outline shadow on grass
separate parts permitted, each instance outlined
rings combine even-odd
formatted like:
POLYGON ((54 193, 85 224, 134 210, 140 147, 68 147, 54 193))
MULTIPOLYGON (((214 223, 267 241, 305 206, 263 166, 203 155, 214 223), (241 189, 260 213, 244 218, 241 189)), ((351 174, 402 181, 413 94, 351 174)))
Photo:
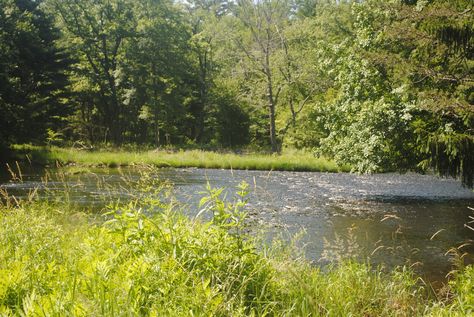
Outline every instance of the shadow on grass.
POLYGON ((26 145, 15 145, 6 149, 5 156, 2 152, 1 163, 9 163, 17 161, 21 162, 25 162, 34 165, 46 165, 50 164, 55 163, 56 160, 52 157, 51 152, 49 148, 45 147, 26 145))

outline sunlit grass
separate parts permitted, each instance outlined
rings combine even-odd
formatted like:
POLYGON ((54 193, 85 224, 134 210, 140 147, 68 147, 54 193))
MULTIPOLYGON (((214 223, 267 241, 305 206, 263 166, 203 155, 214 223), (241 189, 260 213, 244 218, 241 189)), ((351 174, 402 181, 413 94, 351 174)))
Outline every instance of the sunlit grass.
POLYGON ((349 166, 339 166, 331 160, 315 157, 311 152, 295 151, 289 151, 279 155, 275 154, 245 154, 223 153, 195 150, 171 152, 165 151, 152 151, 132 152, 119 150, 115 151, 87 151, 68 148, 48 148, 28 146, 15 146, 15 150, 19 159, 25 159, 26 154, 34 161, 53 163, 57 161, 64 163, 74 163, 89 166, 107 166, 112 167, 130 165, 148 164, 160 167, 175 167, 179 168, 188 167, 230 169, 261 170, 310 171, 333 172, 350 171, 349 166))

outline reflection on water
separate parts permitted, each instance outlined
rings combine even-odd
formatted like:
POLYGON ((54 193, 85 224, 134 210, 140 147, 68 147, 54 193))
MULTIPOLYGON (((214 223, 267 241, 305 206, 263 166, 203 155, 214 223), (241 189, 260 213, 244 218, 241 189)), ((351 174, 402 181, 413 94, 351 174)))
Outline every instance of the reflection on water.
MULTIPOLYGON (((175 184, 174 194, 178 200, 189 205, 191 212, 195 210, 208 181, 214 187, 226 187, 229 194, 242 179, 250 184, 249 225, 255 229, 265 228, 270 236, 283 232, 290 235, 304 229, 306 234, 302 241, 306 246, 307 256, 316 262, 325 263, 323 255, 328 258, 332 251, 340 253, 337 244, 358 246, 356 254, 346 251, 345 255, 352 255, 364 260, 369 258, 372 263, 390 266, 415 263, 416 268, 430 279, 440 279, 450 268, 449 258, 445 253, 450 249, 474 238, 474 233, 463 226, 472 212, 466 207, 474 205, 474 191, 462 187, 457 181, 450 179, 440 179, 432 176, 413 174, 393 174, 365 175, 320 173, 241 171, 189 169, 159 169, 156 176, 175 184)), ((100 207, 104 202, 104 192, 108 198, 127 199, 131 193, 126 186, 126 179, 135 180, 139 177, 136 169, 94 169, 92 173, 69 175, 66 179, 71 201, 86 206, 100 207)), ((41 180, 46 171, 24 170, 23 182, 10 182, 4 177, 2 186, 15 195, 24 196, 32 188, 39 187, 44 195, 47 191, 59 191, 64 189, 65 183, 61 181, 49 181, 46 185, 41 180)), ((474 251, 472 245, 462 249, 472 255, 474 251)))

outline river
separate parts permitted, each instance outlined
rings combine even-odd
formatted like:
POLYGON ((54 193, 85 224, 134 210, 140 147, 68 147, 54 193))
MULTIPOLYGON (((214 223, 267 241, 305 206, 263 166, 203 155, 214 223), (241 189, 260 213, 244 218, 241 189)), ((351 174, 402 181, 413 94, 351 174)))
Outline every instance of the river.
MULTIPOLYGON (((474 240, 474 233, 464 226, 474 213, 468 206, 474 207, 474 192, 461 186, 458 181, 411 173, 397 174, 360 175, 343 173, 294 172, 186 169, 159 169, 154 171, 154 176, 174 183, 174 197, 189 206, 190 216, 198 210, 197 206, 208 181, 214 187, 224 187, 230 198, 236 186, 244 179, 250 186, 248 223, 250 230, 265 230, 268 240, 277 235, 288 238, 301 231, 305 232, 298 244, 304 245, 306 257, 316 265, 324 265, 337 259, 351 257, 377 265, 383 265, 389 269, 402 264, 410 265, 428 281, 442 281, 452 267, 453 256, 447 250, 474 240)), ((130 192, 124 179, 136 179, 140 176, 137 168, 93 169, 86 173, 70 174, 60 178, 54 177, 45 185, 44 178, 46 174, 54 174, 54 169, 47 170, 30 168, 23 171, 23 181, 9 181, 5 175, 0 177, 1 186, 12 194, 23 197, 34 188, 40 188, 40 196, 46 188, 50 191, 63 190, 65 182, 69 188, 71 201, 83 206, 95 206, 96 211, 102 206, 104 193, 113 198, 128 199, 130 192)), ((468 245, 460 250, 467 253, 466 261, 473 262, 474 246, 468 245)))

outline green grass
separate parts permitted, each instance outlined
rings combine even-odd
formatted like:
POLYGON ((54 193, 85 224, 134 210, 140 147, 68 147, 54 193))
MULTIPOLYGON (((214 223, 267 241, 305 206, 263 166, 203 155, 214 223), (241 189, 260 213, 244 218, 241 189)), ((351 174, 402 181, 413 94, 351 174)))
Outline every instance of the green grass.
POLYGON ((118 151, 86 151, 69 148, 24 146, 13 146, 17 159, 25 160, 26 154, 32 161, 51 164, 57 161, 64 163, 73 163, 86 166, 106 166, 111 167, 146 164, 161 167, 187 167, 256 170, 312 171, 333 172, 350 171, 349 166, 339 166, 332 161, 322 158, 316 158, 312 153, 299 151, 288 152, 279 155, 263 154, 241 154, 223 153, 195 150, 173 152, 161 151, 149 151, 135 152, 116 150, 118 151))
POLYGON ((245 209, 246 186, 241 186, 233 203, 226 203, 221 200, 219 190, 209 189, 209 196, 202 200, 204 210, 214 216, 209 222, 187 218, 172 204, 165 204, 157 198, 161 190, 157 180, 144 176, 136 185, 144 189, 128 204, 110 203, 103 220, 79 211, 76 207, 61 203, 43 202, 35 200, 19 203, 5 196, 0 212, 0 316, 468 316, 474 312, 474 270, 472 266, 458 273, 450 285, 449 295, 439 299, 431 295, 410 270, 402 268, 388 274, 360 263, 343 262, 323 272, 302 259, 295 259, 285 243, 275 243, 273 247, 262 247, 258 239, 242 232, 245 209))

